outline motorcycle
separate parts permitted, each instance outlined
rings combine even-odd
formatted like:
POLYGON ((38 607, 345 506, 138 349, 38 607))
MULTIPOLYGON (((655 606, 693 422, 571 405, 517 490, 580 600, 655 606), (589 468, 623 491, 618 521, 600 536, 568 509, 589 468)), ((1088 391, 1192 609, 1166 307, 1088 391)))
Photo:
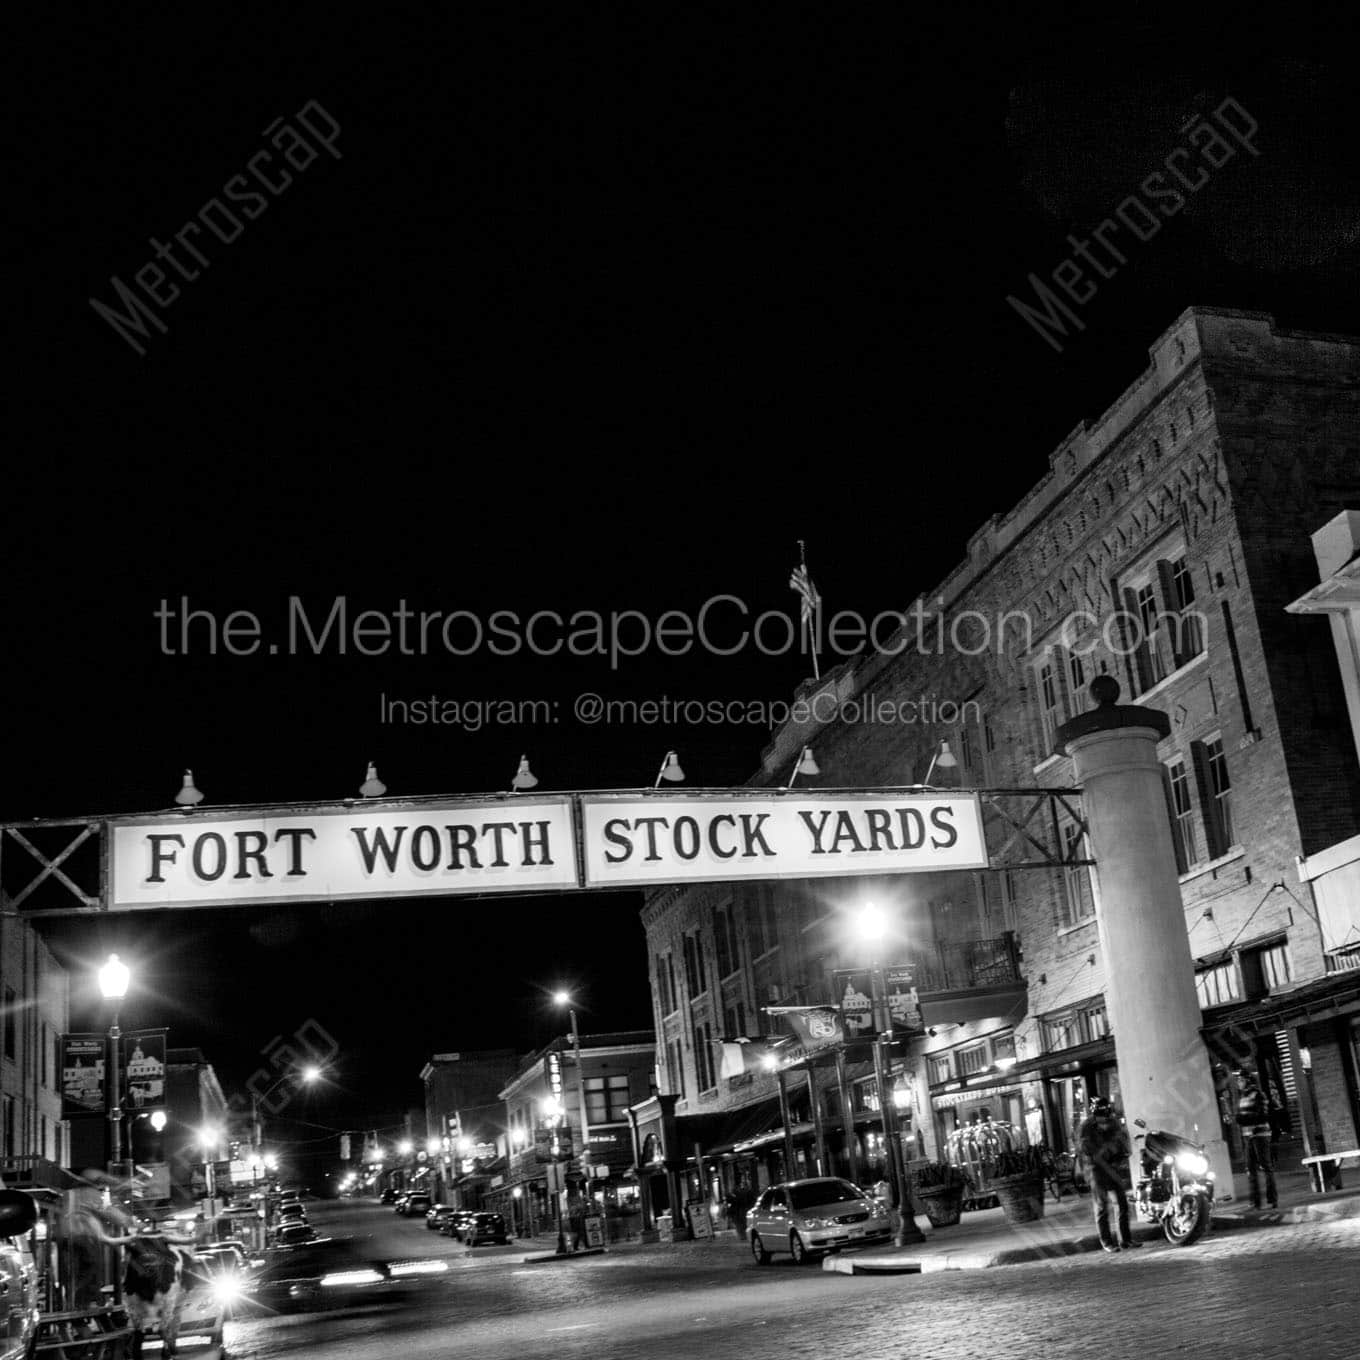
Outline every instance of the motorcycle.
POLYGON ((1215 1185, 1203 1145, 1169 1131, 1148 1131, 1145 1122, 1139 1118, 1134 1124, 1146 1131, 1135 1136, 1142 1144, 1140 1151, 1140 1177, 1135 1190, 1135 1211, 1140 1220, 1160 1224, 1168 1242, 1176 1246, 1187 1246, 1198 1240, 1210 1227, 1215 1185))

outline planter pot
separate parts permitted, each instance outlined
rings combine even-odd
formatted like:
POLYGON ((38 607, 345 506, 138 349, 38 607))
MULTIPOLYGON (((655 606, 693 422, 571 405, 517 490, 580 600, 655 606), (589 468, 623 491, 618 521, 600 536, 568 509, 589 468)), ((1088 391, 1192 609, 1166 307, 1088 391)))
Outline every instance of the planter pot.
POLYGON ((989 1182, 989 1188, 996 1194, 1008 1223, 1022 1223, 1035 1221, 1043 1217, 1045 1185, 1042 1174, 1026 1174, 995 1179, 989 1182))
POLYGON ((921 1200, 930 1223, 936 1227, 952 1226, 960 1221, 965 1189, 964 1185, 917 1188, 915 1194, 921 1200))

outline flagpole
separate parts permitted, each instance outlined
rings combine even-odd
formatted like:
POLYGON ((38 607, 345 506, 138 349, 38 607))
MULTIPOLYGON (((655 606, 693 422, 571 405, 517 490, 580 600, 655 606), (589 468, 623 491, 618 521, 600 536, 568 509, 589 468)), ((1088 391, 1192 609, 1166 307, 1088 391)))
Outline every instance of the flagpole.
MULTIPOLYGON (((815 628, 815 609, 808 599, 808 610, 804 622, 809 641, 814 672, 814 679, 819 680, 820 676, 819 657, 817 647, 817 638, 815 628)), ((811 588, 811 578, 806 573, 805 541, 800 539, 798 543, 800 554, 800 565, 804 571, 806 580, 811 588)))

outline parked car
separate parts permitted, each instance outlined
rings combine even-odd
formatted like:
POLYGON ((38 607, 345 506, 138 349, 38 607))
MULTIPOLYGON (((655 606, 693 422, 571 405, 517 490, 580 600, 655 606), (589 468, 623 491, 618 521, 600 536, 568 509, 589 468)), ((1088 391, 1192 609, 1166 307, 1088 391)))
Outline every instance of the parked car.
POLYGON ((479 1212, 471 1214, 465 1221, 460 1239, 468 1246, 475 1246, 485 1242, 508 1244, 509 1238, 505 1219, 500 1213, 479 1212))
POLYGON ((394 1212, 399 1215, 403 1214, 405 1205, 410 1196, 410 1192, 398 1192, 393 1202, 394 1212))
POLYGON ((475 1216, 475 1211, 464 1209, 459 1209, 446 1220, 440 1229, 442 1234, 458 1239, 462 1238, 464 1226, 475 1216))
POLYGON ((39 1320, 38 1293, 38 1275, 30 1248, 30 1231, 39 1217, 35 1200, 24 1192, 0 1189, 0 1352, 7 1356, 28 1356, 33 1354, 39 1320))
POLYGON ((432 1206, 426 1215, 426 1227, 431 1230, 439 1231, 448 1218, 462 1211, 455 1207, 441 1204, 432 1206))
POLYGON ((381 1193, 380 1200, 380 1204, 385 1205, 394 1205, 398 1198, 398 1192, 394 1189, 388 1188, 381 1193))
POLYGON ((289 1248, 317 1241, 319 1237, 315 1229, 306 1223, 288 1222, 276 1229, 274 1235, 274 1246, 289 1248))
POLYGON ((274 1215, 276 1222, 296 1221, 301 1222, 306 1222, 306 1211, 300 1203, 294 1202, 280 1204, 276 1209, 274 1215))
POLYGON ((407 1196, 397 1211, 403 1216, 423 1216, 432 1206, 432 1196, 427 1193, 414 1193, 407 1196))
POLYGON ((820 1254, 847 1246, 883 1240, 891 1234, 887 1208, 868 1192, 840 1178, 824 1177, 792 1181, 772 1186, 762 1193, 748 1215, 748 1241, 757 1265, 767 1265, 773 1253, 788 1252, 801 1264, 820 1254))

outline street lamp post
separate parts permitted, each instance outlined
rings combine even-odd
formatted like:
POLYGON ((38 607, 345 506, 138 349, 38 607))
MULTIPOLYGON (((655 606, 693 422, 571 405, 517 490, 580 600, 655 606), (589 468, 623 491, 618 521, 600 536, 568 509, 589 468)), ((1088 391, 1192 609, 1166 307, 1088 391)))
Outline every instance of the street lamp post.
POLYGON ((111 1137, 111 1152, 110 1173, 117 1176, 122 1160, 122 1118, 119 1062, 120 1062, 121 1031, 118 1024, 120 1004, 127 992, 130 979, 130 969, 122 963, 117 954, 111 954, 97 975, 102 997, 113 1002, 112 1022, 108 1033, 110 1085, 109 1089, 111 1137))
POLYGON ((916 1224, 911 1206, 910 1188, 904 1164, 894 1095, 888 1081, 889 1064, 887 1046, 891 1038, 891 1021, 885 991, 885 977, 878 950, 887 929, 886 917, 874 906, 867 903, 860 914, 859 933, 871 949, 870 967, 874 1032, 873 1053, 878 1101, 884 1136, 888 1146, 889 1173, 899 1211, 899 1221, 895 1241, 898 1246, 925 1241, 924 1235, 916 1224))
POLYGON ((570 1019, 571 1032, 578 1082, 579 1111, 581 1127, 581 1166, 588 1209, 590 1189, 592 1178, 589 1160, 590 1148, 590 1139, 584 1071, 582 1061, 577 1015, 570 994, 560 990, 553 996, 557 1004, 567 1006, 570 1019))

